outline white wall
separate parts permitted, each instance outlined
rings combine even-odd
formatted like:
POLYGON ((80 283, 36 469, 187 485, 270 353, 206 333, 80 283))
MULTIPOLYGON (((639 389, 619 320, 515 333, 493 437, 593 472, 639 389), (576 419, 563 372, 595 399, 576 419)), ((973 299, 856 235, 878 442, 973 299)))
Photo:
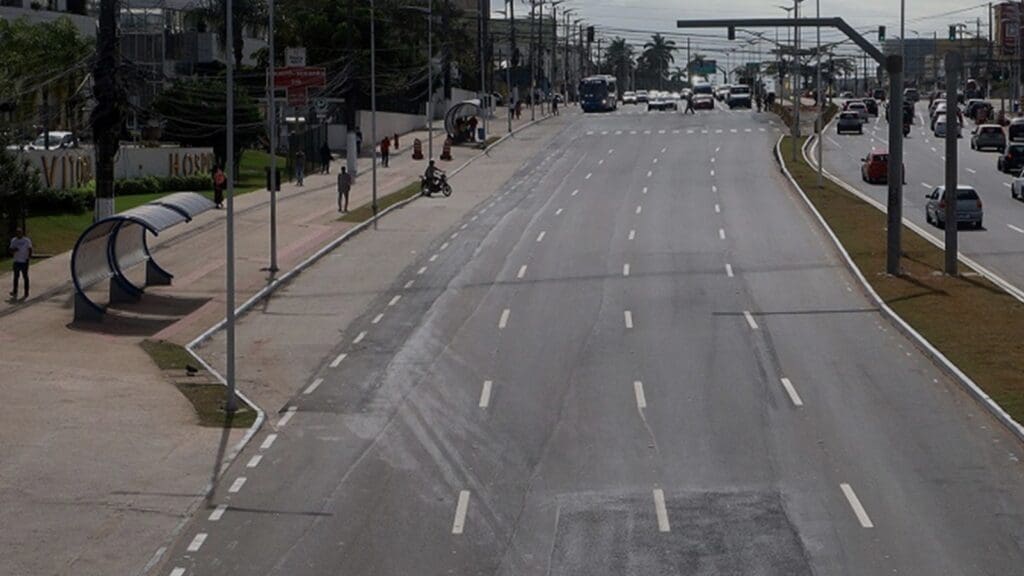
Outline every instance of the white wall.
MULTIPOLYGON (((378 141, 382 140, 385 136, 392 136, 396 133, 400 135, 425 128, 426 122, 425 116, 418 115, 384 112, 377 112, 376 128, 378 141)), ((360 110, 357 121, 362 131, 364 148, 368 150, 371 144, 371 111, 360 110)))
MULTIPOLYGON (((121 148, 115 162, 115 178, 121 179, 148 176, 185 176, 209 173, 214 163, 212 148, 161 147, 157 148, 121 148)), ((21 152, 40 172, 40 177, 45 188, 61 189, 79 187, 92 179, 95 173, 94 152, 92 148, 43 151, 42 150, 21 152)))

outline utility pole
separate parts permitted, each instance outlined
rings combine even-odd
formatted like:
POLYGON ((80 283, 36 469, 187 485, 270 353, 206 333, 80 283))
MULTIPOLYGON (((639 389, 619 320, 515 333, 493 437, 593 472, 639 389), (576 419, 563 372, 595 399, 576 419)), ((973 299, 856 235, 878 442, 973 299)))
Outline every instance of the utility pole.
MULTIPOLYGON (((509 0, 508 4, 510 27, 510 55, 509 60, 511 68, 518 68, 518 53, 516 45, 516 29, 514 13, 514 7, 517 0, 509 0)), ((518 86, 513 87, 509 85, 509 105, 518 102, 518 86)))
POLYGON ((686 42, 686 80, 688 85, 692 88, 693 84, 691 78, 691 44, 690 39, 691 38, 687 37, 686 42))
POLYGON ((428 161, 434 160, 433 147, 433 132, 432 128, 434 112, 433 107, 434 98, 433 69, 433 6, 434 0, 428 0, 428 8, 427 12, 428 22, 428 64, 427 68, 428 76, 428 98, 426 107, 428 134, 428 161))
MULTIPOLYGON (((530 43, 529 65, 530 75, 529 87, 530 91, 529 99, 531 111, 531 121, 536 120, 535 105, 535 64, 536 38, 532 36, 530 43)), ((536 2, 531 0, 530 24, 531 36, 533 35, 535 28, 536 2)))
MULTIPOLYGON (((488 132, 488 115, 489 106, 484 106, 486 89, 485 84, 486 75, 485 50, 485 5, 488 0, 478 0, 478 13, 479 17, 478 32, 478 53, 479 75, 479 86, 478 97, 483 110, 482 117, 485 139, 488 132)), ((473 135, 474 139, 477 136, 473 135)))
MULTIPOLYGON (((792 146, 791 153, 793 162, 797 161, 798 140, 800 136, 800 117, 801 101, 802 65, 800 51, 800 30, 799 26, 794 25, 794 61, 796 65, 796 72, 794 77, 795 83, 793 91, 794 109, 794 117, 791 142, 792 146)), ((799 5, 802 0, 794 0, 794 24, 799 20, 799 5)))
POLYGON ((374 219, 374 228, 377 229, 377 216, 378 212, 377 191, 377 152, 379 144, 377 138, 376 122, 377 118, 376 85, 376 70, 375 59, 376 55, 375 36, 375 0, 370 0, 370 36, 371 48, 370 52, 371 82, 371 137, 373 153, 372 154, 372 191, 371 206, 374 219))
POLYGON ((101 0, 97 38, 97 52, 93 70, 95 106, 91 114, 96 154, 96 187, 94 213, 95 221, 114 215, 114 162, 119 146, 119 136, 122 120, 122 95, 116 79, 120 65, 120 46, 117 23, 120 10, 119 0, 101 0))
MULTIPOLYGON (((958 116, 955 112, 956 108, 951 106, 946 115, 945 152, 946 156, 945 171, 945 272, 949 275, 957 275, 958 229, 956 216, 958 200, 958 137, 959 125, 958 116)), ((959 83, 958 75, 962 65, 960 53, 954 51, 948 51, 945 56, 945 68, 947 80, 947 91, 952 87, 954 95, 947 101, 955 104, 955 88, 959 83)))
MULTIPOLYGON (((822 137, 824 117, 824 100, 822 96, 821 57, 821 29, 820 24, 816 28, 817 39, 816 52, 817 57, 816 72, 816 95, 817 117, 816 121, 817 143, 817 159, 818 167, 817 184, 819 188, 823 188, 823 147, 822 137)), ((816 18, 820 20, 821 16, 820 11, 820 0, 816 0, 816 18)))

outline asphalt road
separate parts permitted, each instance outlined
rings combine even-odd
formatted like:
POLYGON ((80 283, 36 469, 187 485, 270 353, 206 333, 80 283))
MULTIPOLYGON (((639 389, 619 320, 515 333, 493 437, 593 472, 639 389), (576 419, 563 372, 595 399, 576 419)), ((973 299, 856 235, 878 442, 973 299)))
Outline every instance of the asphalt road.
MULTIPOLYGON (((968 119, 958 146, 959 183, 974 186, 984 203, 984 229, 978 230, 961 226, 959 236, 959 250, 1018 287, 1024 287, 1024 203, 1011 198, 1010 185, 1014 177, 998 171, 996 166, 999 153, 995 151, 971 151, 970 146, 970 132, 975 123, 968 119)), ((917 223, 941 241, 945 234, 941 228, 925 223, 925 194, 945 183, 945 142, 930 131, 926 99, 916 105, 917 114, 910 138, 906 139, 904 147, 906 178, 904 193, 904 216, 917 223)), ((888 149, 888 130, 884 115, 865 125, 865 135, 836 134, 832 125, 824 139, 825 169, 885 204, 887 192, 886 184, 869 184, 861 180, 860 161, 872 148, 888 149)))
POLYGON ((778 127, 757 113, 716 111, 687 117, 677 113, 585 115, 571 125, 496 194, 436 241, 357 322, 348 327, 320 371, 237 460, 213 499, 185 528, 162 573, 185 575, 651 575, 1012 574, 1024 564, 1024 488, 1018 443, 886 323, 856 287, 807 213, 784 182, 771 155, 778 127))

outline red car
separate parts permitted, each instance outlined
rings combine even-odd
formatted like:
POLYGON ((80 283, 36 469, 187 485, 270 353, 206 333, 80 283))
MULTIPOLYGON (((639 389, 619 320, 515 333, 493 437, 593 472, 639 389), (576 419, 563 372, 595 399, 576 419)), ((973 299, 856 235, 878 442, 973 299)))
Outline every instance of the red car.
MULTIPOLYGON (((873 149, 862 161, 861 173, 863 181, 874 184, 883 184, 887 183, 888 169, 888 152, 884 149, 873 149)), ((903 170, 905 185, 906 171, 905 164, 903 170)))
POLYGON ((864 181, 870 183, 887 183, 888 155, 887 150, 872 150, 862 161, 861 174, 864 181))

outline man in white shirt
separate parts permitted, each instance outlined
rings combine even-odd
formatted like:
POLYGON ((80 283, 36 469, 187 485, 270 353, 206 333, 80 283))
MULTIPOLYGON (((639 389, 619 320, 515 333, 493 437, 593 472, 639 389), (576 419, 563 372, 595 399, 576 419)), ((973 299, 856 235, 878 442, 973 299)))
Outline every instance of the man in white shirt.
POLYGON ((11 299, 16 299, 19 281, 19 276, 23 277, 24 281, 24 295, 27 300, 29 293, 29 278, 28 274, 29 262, 32 254, 33 248, 31 240, 24 234, 22 228, 17 228, 15 237, 10 240, 9 251, 13 258, 13 268, 14 272, 13 285, 13 289, 10 293, 11 299))

